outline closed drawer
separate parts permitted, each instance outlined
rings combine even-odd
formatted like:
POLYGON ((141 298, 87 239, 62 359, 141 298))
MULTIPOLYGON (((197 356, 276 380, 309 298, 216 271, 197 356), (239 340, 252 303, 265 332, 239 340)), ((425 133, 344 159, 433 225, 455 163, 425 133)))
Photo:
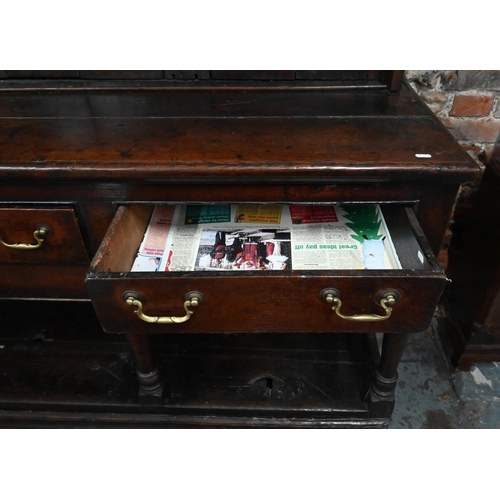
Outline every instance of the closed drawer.
POLYGON ((73 207, 69 206, 60 207, 20 208, 0 208, 0 297, 18 298, 85 299, 87 295, 84 284, 85 274, 90 260, 87 254, 73 207))
POLYGON ((66 265, 38 264, 0 263, 0 298, 14 298, 31 299, 35 298, 48 299, 88 299, 87 293, 84 282, 88 265, 66 265))
POLYGON ((403 269, 387 270, 298 271, 286 270, 263 273, 259 271, 146 272, 138 273, 130 270, 153 208, 142 205, 121 206, 87 273, 86 286, 101 324, 106 331, 120 333, 147 333, 326 332, 369 332, 408 333, 421 331, 428 327, 445 283, 445 275, 438 265, 411 209, 395 205, 383 207, 383 213, 403 269), (185 305, 186 298, 194 291, 200 305, 185 305), (135 313, 140 302, 145 320, 135 313), (396 301, 394 306, 382 298, 392 296, 396 301), (338 308, 337 295, 342 302, 338 308))
POLYGON ((77 264, 88 264, 89 260, 73 207, 57 208, 0 208, 0 262, 11 263, 77 264))

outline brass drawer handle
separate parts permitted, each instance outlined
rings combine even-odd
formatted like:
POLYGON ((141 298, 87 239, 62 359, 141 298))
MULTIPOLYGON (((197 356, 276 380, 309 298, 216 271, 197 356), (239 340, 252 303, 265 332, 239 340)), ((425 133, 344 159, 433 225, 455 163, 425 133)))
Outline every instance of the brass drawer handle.
POLYGON ((186 315, 182 317, 173 317, 151 316, 145 315, 142 311, 143 305, 142 298, 138 293, 131 291, 133 292, 124 292, 123 297, 128 306, 135 306, 138 308, 134 311, 141 320, 149 323, 168 324, 176 324, 183 323, 189 320, 194 313, 188 308, 192 307, 196 307, 204 302, 204 296, 199 292, 191 292, 186 295, 184 303, 184 308, 186 312, 186 315))
POLYGON ((374 322, 387 320, 392 315, 392 307, 398 300, 397 292, 388 291, 381 294, 379 304, 385 311, 385 315, 382 316, 377 314, 356 314, 351 316, 347 316, 341 313, 340 310, 342 303, 340 299, 340 293, 335 289, 327 289, 322 292, 321 297, 325 302, 333 304, 332 310, 341 318, 346 320, 358 322, 374 322))
POLYGON ((41 226, 35 230, 33 234, 35 239, 38 242, 35 244, 17 243, 11 244, 4 242, 0 236, 0 242, 3 246, 16 249, 23 250, 33 250, 41 247, 44 241, 45 236, 49 233, 49 228, 45 226, 41 226))

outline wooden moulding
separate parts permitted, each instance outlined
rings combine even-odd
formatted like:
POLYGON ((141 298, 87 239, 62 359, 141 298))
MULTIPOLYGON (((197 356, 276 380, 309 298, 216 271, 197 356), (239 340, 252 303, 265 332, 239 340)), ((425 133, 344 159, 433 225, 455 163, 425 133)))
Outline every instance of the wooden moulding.
POLYGON ((305 176, 313 182, 318 177, 337 176, 345 178, 379 176, 387 180, 437 180, 446 175, 448 183, 474 179, 480 170, 445 132, 428 118, 395 120, 359 117, 309 118, 272 117, 241 119, 232 117, 223 119, 200 117, 122 119, 118 118, 50 120, 39 118, 8 119, 7 127, 0 129, 0 174, 11 179, 15 177, 89 178, 140 179, 153 175, 157 178, 221 180, 226 183, 234 175, 261 180, 270 175, 287 183, 292 171, 294 177, 305 176), (425 149, 415 146, 414 137, 426 143, 425 149), (430 159, 419 159, 417 153, 432 153, 430 159), (98 143, 95 139, 96 129, 103 140, 98 143), (15 127, 15 135, 9 128, 15 127))
POLYGON ((54 91, 43 96, 44 107, 39 106, 40 97, 38 93, 13 91, 9 93, 0 93, 0 117, 5 118, 39 117, 70 118, 117 118, 206 117, 271 117, 275 116, 292 117, 322 117, 358 116, 373 117, 396 116, 418 118, 427 118, 428 114, 406 87, 397 94, 354 91, 348 93, 328 90, 317 92, 308 90, 292 91, 261 90, 257 92, 235 89, 221 89, 215 92, 202 92, 189 89, 164 90, 159 91, 137 90, 131 92, 112 90, 92 90, 69 92, 54 91))
POLYGON ((396 92, 401 88, 404 72, 400 70, 98 70, 66 70, 62 71, 28 70, 20 71, 0 70, 0 89, 38 89, 43 90, 64 89, 68 91, 96 87, 133 88, 153 88, 157 89, 183 87, 212 89, 231 87, 254 88, 265 87, 278 89, 283 88, 311 87, 322 88, 378 89, 396 92))

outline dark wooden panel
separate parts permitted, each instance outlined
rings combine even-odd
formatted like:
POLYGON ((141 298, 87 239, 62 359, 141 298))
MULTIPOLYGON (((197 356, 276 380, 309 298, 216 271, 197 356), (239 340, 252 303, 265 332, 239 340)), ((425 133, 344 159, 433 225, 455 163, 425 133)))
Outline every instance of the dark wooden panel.
MULTIPOLYGON (((88 267, 87 265, 66 265, 44 264, 14 264, 0 263, 0 297, 34 298, 63 299, 87 299, 88 297, 84 284, 85 275, 88 267)), ((30 308, 29 303, 26 303, 26 311, 29 312, 30 308)))
POLYGON ((448 273, 451 279, 446 291, 446 296, 448 303, 449 323, 440 331, 443 343, 454 365, 460 369, 470 369, 472 363, 479 361, 500 361, 500 207, 499 199, 500 191, 500 164, 493 159, 487 166, 472 209, 468 218, 453 226, 453 235, 449 250, 448 273))
MULTIPOLYGON (((288 178, 288 185, 268 175, 268 185, 259 184, 250 178, 238 177, 239 182, 234 185, 234 178, 216 182, 186 182, 155 178, 155 172, 148 170, 150 177, 146 177, 146 181, 107 182, 103 179, 85 180, 81 182, 71 182, 48 180, 33 182, 0 183, 0 197, 4 202, 29 201, 33 200, 33 190, 37 188, 37 200, 48 202, 52 201, 65 202, 75 200, 92 202, 98 205, 113 202, 197 202, 215 203, 220 202, 291 202, 312 203, 316 202, 331 203, 355 201, 376 202, 416 202, 426 193, 426 189, 433 186, 424 184, 391 183, 382 178, 367 177, 367 184, 334 177, 288 178)), ((103 207, 103 218, 108 221, 106 229, 110 221, 109 217, 115 209, 103 207)), ((82 208, 82 219, 88 221, 93 219, 84 215, 85 208, 82 208)))
MULTIPOLYGON (((144 201, 161 202, 166 199, 172 202, 203 202, 207 203, 226 202, 240 203, 244 201, 249 202, 258 202, 333 203, 348 202, 354 200, 368 202, 409 202, 419 200, 426 187, 412 186, 386 182, 379 178, 372 178, 373 185, 369 183, 361 185, 351 182, 344 182, 342 178, 327 177, 308 179, 310 184, 302 184, 307 180, 303 178, 288 178, 290 185, 268 175, 268 185, 257 184, 249 178, 239 177, 241 184, 210 183, 202 184, 195 183, 187 184, 162 182, 159 180, 145 188, 135 184, 131 185, 121 200, 125 202, 144 201)), ((9 198, 15 195, 11 193, 6 194, 9 198)))
POLYGON ((210 73, 211 78, 217 80, 260 80, 293 80, 296 72, 292 70, 212 70, 210 73))
POLYGON ((133 82, 132 89, 139 86, 152 87, 178 87, 182 83, 198 87, 202 85, 215 88, 232 86, 259 87, 268 85, 272 88, 279 88, 280 84, 298 88, 306 86, 330 88, 376 88, 396 91, 401 88, 403 71, 361 70, 73 70, 69 71, 65 70, 0 70, 1 88, 29 88, 50 89, 59 87, 68 89, 96 87, 129 87, 128 81, 133 82))
POLYGON ((166 80, 206 80, 210 78, 210 71, 208 70, 165 70, 164 72, 166 80))
POLYGON ((22 79, 65 79, 80 78, 80 71, 76 70, 5 70, 4 72, 7 78, 22 79))
POLYGON ((110 90, 78 92, 30 93, 22 92, 0 93, 0 118, 19 117, 97 118, 124 117, 130 118, 149 117, 270 117, 274 116, 293 117, 297 116, 320 117, 362 116, 366 117, 383 116, 414 116, 428 117, 427 113, 405 88, 400 94, 335 91, 326 91, 319 92, 308 90, 281 91, 265 90, 251 92, 243 90, 219 90, 196 92, 184 89, 149 91, 141 90, 117 92, 110 90))
POLYGON ((103 200, 98 202, 84 202, 77 205, 78 216, 83 228, 84 233, 83 235, 88 247, 90 256, 93 256, 97 250, 109 227, 115 214, 117 206, 112 203, 103 200))
POLYGON ((312 178, 319 175, 378 175, 395 180, 413 178, 425 179, 427 175, 447 178, 447 182, 459 182, 475 177, 480 170, 446 131, 430 119, 391 119, 354 117, 317 119, 313 118, 183 119, 160 118, 156 119, 47 120, 37 119, 0 120, 0 175, 11 177, 21 174, 40 178, 46 175, 74 177, 83 176, 110 177, 144 177, 143 168, 155 164, 153 177, 214 178, 237 176, 260 177, 274 176, 290 178, 290 171, 295 176, 305 175, 312 178), (416 153, 430 153, 431 159, 416 158, 416 153), (30 167, 23 171, 23 164, 30 167))
POLYGON ((224 332, 229 333, 250 331, 257 332, 303 332, 311 330, 321 332, 361 332, 382 330, 386 333, 413 333, 424 330, 429 326, 444 284, 444 277, 407 271, 399 273, 380 271, 376 274, 367 272, 325 272, 321 275, 304 272, 257 274, 251 271, 235 275, 233 271, 221 275, 168 273, 152 276, 147 273, 126 273, 121 276, 110 274, 99 276, 91 273, 87 278, 86 284, 97 314, 105 330, 114 333, 205 333, 224 332), (396 289, 403 298, 394 306, 392 316, 382 324, 378 323, 369 324, 347 321, 336 316, 329 304, 322 302, 319 296, 323 289, 333 287, 341 291, 343 302, 343 313, 349 315, 361 313, 374 314, 383 314, 382 308, 377 305, 376 297, 385 289, 396 289), (122 297, 123 293, 132 290, 143 296, 144 314, 151 316, 184 316, 183 302, 187 293, 195 291, 203 293, 207 299, 197 308, 189 321, 181 324, 164 325, 145 323, 133 314, 135 307, 127 306, 122 297))
POLYGON ((132 355, 124 337, 103 333, 88 303, 29 303, 31 314, 25 314, 27 303, 22 301, 0 301, 0 315, 2 319, 0 362, 0 427, 245 427, 383 427, 389 424, 388 414, 383 418, 368 418, 368 406, 364 401, 376 363, 376 342, 373 336, 334 334, 279 335, 275 334, 160 336, 154 337, 154 349, 165 369, 165 379, 168 383, 165 402, 142 404, 138 400, 132 355))
POLYGON ((138 89, 157 90, 167 89, 172 90, 182 89, 203 90, 272 90, 276 91, 287 90, 336 90, 343 91, 347 89, 387 92, 387 84, 378 80, 350 80, 346 81, 312 80, 216 80, 199 78, 195 79, 169 79, 162 79, 24 79, 0 79, 0 93, 14 91, 34 91, 41 92, 64 91, 68 92, 116 89, 127 91, 134 91, 138 89))
POLYGON ((163 71, 159 70, 80 70, 80 77, 83 79, 159 79, 163 78, 163 71))
POLYGON ((346 70, 296 70, 295 75, 296 79, 317 80, 363 80, 368 78, 368 71, 346 70))
POLYGON ((404 75, 404 71, 400 70, 395 70, 391 71, 385 71, 385 81, 387 85, 388 90, 392 92, 396 92, 400 90, 402 86, 404 75))

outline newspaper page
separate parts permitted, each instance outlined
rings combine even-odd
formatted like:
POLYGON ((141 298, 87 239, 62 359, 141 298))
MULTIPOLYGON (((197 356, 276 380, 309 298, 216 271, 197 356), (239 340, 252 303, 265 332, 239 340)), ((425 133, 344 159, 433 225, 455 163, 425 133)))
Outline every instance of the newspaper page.
POLYGON ((197 218, 193 217, 193 207, 189 206, 179 206, 176 215, 176 229, 172 243, 173 254, 170 271, 234 270, 238 271, 253 270, 270 270, 291 268, 290 220, 283 225, 282 214, 287 212, 282 205, 227 205, 207 206, 197 209, 205 212, 197 218), (218 222, 213 221, 218 216, 218 222))
POLYGON ((140 247, 136 258, 131 269, 134 272, 152 272, 168 270, 168 261, 169 253, 165 253, 167 247, 170 251, 171 241, 173 236, 172 227, 172 223, 176 208, 174 205, 157 205, 154 210, 140 247))
POLYGON ((367 205, 355 204, 335 206, 289 206, 293 222, 292 239, 292 248, 294 269, 306 270, 345 269, 397 269, 401 267, 393 249, 385 222, 379 206, 374 204, 367 205))
POLYGON ((167 237, 163 237, 164 247, 161 253, 163 257, 157 270, 172 271, 234 270, 240 271, 251 270, 271 271, 276 270, 394 269, 401 268, 380 208, 377 204, 311 205, 250 204, 232 205, 176 205, 167 237))

